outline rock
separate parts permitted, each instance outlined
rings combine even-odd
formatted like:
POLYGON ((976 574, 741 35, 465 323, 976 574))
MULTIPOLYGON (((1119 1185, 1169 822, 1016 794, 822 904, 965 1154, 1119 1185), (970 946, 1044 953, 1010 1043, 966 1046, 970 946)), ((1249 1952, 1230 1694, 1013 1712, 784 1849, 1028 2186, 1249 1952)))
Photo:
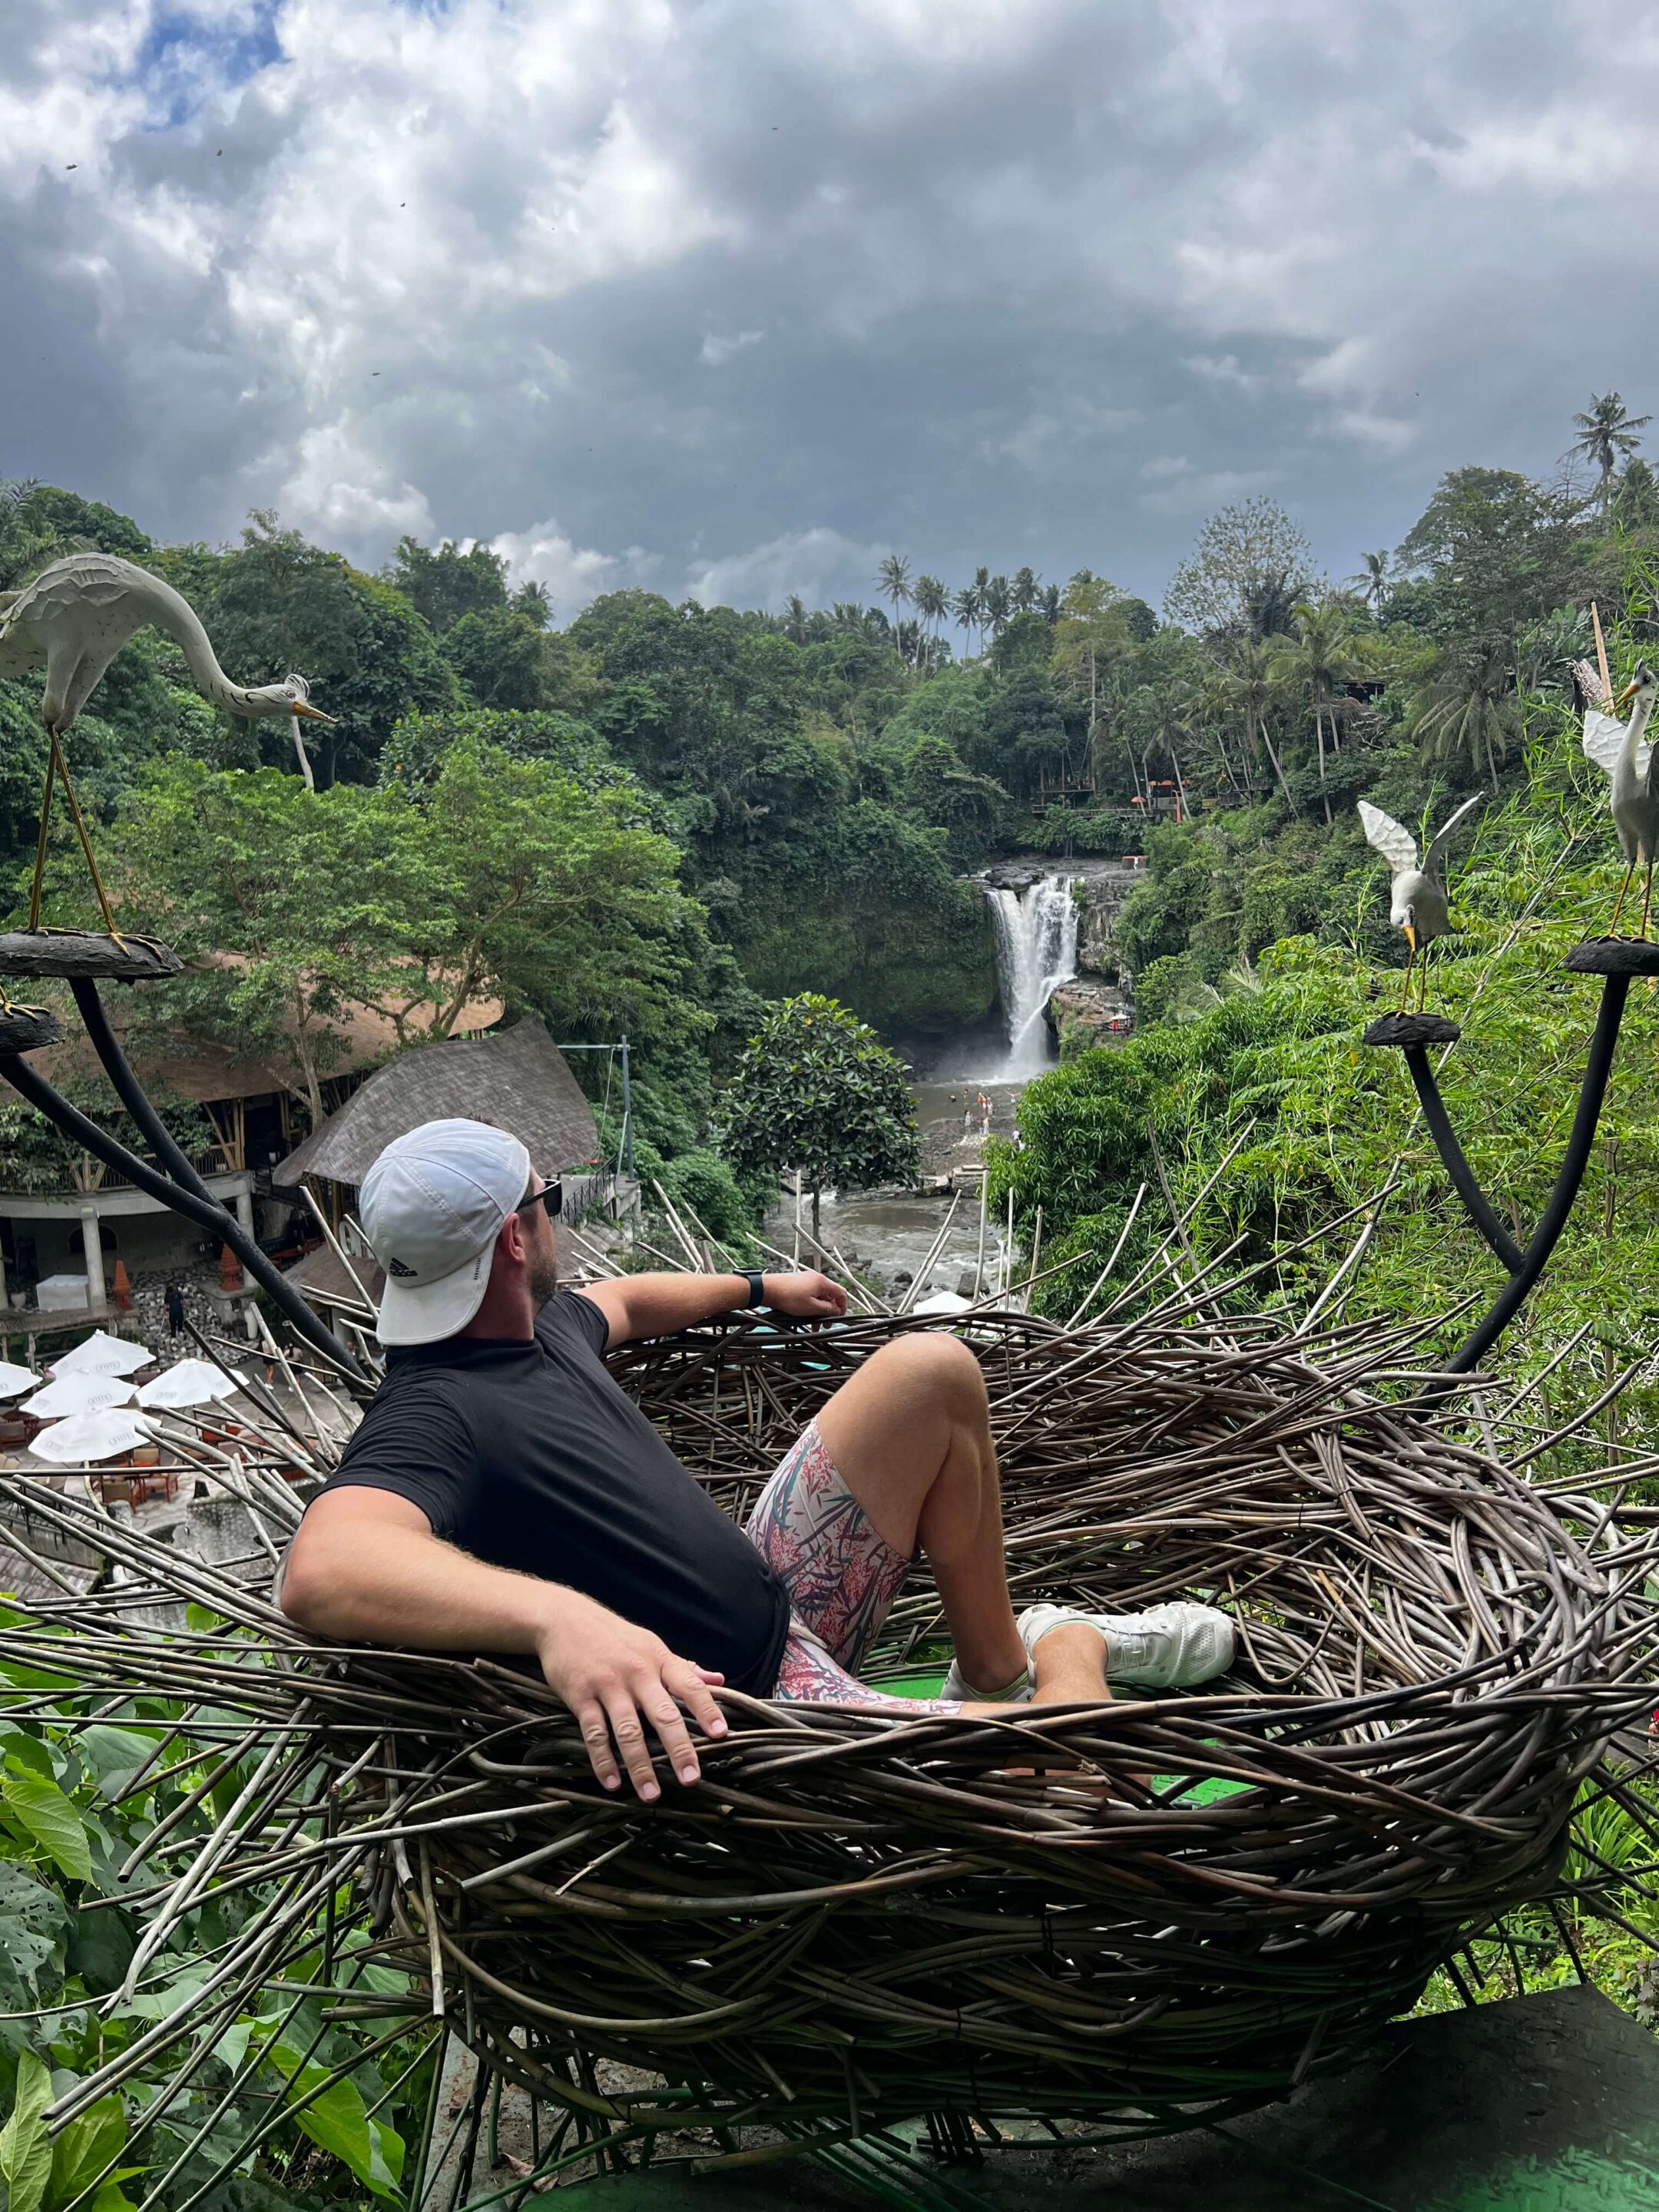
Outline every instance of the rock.
POLYGON ((914 1279, 913 1273, 908 1270, 900 1270, 892 1278, 895 1286, 902 1289, 909 1286, 914 1279))
POLYGON ((1133 1030, 1133 1012, 1121 989, 1115 985, 1080 977, 1056 987, 1044 1014, 1049 1026, 1060 1038, 1082 1033, 1091 1044, 1120 1041, 1133 1030))
POLYGON ((976 1295, 976 1278, 975 1270, 969 1268, 963 1270, 958 1277, 955 1288, 957 1296, 971 1299, 976 1295))

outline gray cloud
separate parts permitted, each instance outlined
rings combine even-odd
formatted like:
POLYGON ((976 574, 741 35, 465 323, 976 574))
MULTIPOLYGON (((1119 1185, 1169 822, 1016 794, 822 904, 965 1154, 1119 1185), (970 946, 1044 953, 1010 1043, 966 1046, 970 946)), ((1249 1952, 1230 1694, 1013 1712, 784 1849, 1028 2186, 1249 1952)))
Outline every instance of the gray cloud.
POLYGON ((1600 0, 1346 8, 1334 0, 1174 0, 1105 10, 1086 0, 837 0, 812 9, 757 0, 457 0, 431 9, 391 0, 0 0, 0 472, 42 475, 110 498, 168 536, 228 535, 256 504, 373 561, 404 530, 484 537, 551 586, 562 616, 617 581, 738 597, 867 595, 874 558, 890 545, 952 580, 980 562, 1063 575, 1083 561, 1155 599, 1205 512, 1242 491, 1268 489, 1298 515, 1331 574, 1404 533, 1442 470, 1468 459, 1550 468, 1591 390, 1616 386, 1643 408, 1659 319, 1648 238, 1626 211, 1651 203, 1659 149, 1644 119, 1659 88, 1659 15, 1600 0))

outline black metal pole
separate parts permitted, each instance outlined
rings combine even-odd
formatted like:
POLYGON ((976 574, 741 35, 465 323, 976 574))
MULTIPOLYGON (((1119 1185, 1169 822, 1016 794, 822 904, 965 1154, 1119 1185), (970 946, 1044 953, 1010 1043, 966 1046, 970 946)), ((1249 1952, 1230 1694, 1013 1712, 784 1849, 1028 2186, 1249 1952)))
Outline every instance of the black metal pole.
POLYGON ((241 1228, 240 1224, 210 1196, 205 1198, 161 1175, 78 1111, 18 1054, 0 1054, 0 1076, 76 1143, 165 1206, 190 1218, 222 1239, 282 1309, 300 1334, 317 1351, 355 1380, 366 1384, 374 1380, 241 1228))
POLYGON ((215 1197, 155 1111, 120 1047, 93 978, 73 978, 70 985, 88 1036, 125 1109, 152 1148, 161 1166, 176 1183, 233 1218, 230 1210, 215 1197))
POLYGON ((1448 1361, 1446 1372, 1470 1372, 1498 1337, 1524 1301, 1543 1270, 1568 1219, 1586 1170, 1613 1063, 1630 981, 1629 975, 1609 974, 1605 976, 1603 993, 1566 1152, 1548 1201, 1519 1266, 1486 1316, 1448 1361))
POLYGON ((1416 1090, 1425 1121, 1443 1162, 1475 1227, 1506 1269, 1513 1275, 1524 1266, 1525 1255, 1501 1223, 1480 1189, 1451 1124, 1424 1046, 1413 1044, 1404 1047, 1404 1057, 1416 1090))

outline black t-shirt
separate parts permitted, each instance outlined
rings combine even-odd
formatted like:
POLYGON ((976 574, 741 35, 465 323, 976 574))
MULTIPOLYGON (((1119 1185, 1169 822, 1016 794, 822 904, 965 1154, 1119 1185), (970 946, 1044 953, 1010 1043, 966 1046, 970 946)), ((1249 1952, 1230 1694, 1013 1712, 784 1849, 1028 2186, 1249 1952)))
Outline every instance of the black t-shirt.
POLYGON ((532 1341, 459 1339, 388 1352, 386 1376, 325 1487, 368 1486, 394 1492, 421 1508, 435 1534, 481 1560, 569 1586, 661 1637, 676 1655, 723 1674, 729 1686, 763 1697, 774 1687, 790 1617, 786 1592, 753 1545, 696 1482, 602 1363, 609 1325, 598 1304, 575 1293, 558 1293, 538 1315, 532 1341))

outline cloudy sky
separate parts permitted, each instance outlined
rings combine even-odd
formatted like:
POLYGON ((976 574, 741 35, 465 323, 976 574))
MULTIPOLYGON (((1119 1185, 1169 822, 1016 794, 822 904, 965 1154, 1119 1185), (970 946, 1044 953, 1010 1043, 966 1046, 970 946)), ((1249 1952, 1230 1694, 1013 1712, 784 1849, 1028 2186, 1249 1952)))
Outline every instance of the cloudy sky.
POLYGON ((558 619, 622 581, 747 604, 870 595, 876 558, 894 548, 955 583, 980 562, 1063 576, 1083 562, 1154 600, 1207 512, 1256 489, 1283 500, 1334 576, 1405 532, 1442 470, 1469 460, 1552 470, 1593 389, 1659 413, 1659 298, 1650 212, 1659 198, 1659 9, 1591 0, 0 0, 0 475, 41 477, 108 499, 166 538, 227 538, 256 505, 372 563, 404 532, 483 537, 552 586, 558 619))

